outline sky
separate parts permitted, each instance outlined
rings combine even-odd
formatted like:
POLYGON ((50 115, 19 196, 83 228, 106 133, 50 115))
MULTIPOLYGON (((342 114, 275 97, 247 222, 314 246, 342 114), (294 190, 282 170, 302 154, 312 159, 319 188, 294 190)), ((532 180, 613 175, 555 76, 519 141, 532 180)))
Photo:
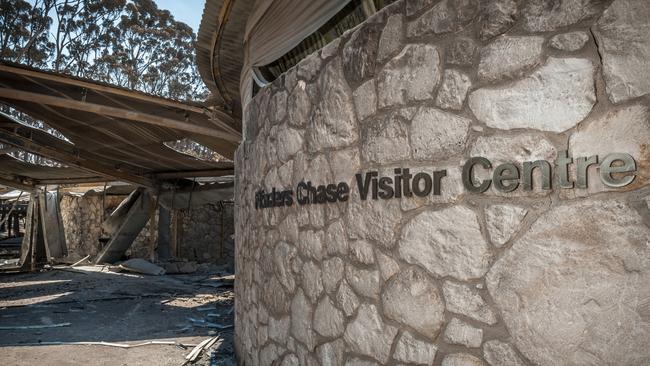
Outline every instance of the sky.
POLYGON ((155 0, 159 8, 169 10, 177 21, 182 21, 191 27, 197 34, 206 0, 155 0))

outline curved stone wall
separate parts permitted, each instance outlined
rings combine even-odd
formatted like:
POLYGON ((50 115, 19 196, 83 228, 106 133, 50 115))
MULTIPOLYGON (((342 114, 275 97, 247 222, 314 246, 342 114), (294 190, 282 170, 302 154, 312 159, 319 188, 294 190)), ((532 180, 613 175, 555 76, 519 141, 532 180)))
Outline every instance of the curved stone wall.
MULTIPOLYGON (((246 139, 237 152, 236 221, 236 348, 241 365, 374 365, 378 364, 507 365, 650 365, 650 5, 644 0, 418 1, 397 2, 308 58, 259 93, 245 111, 246 139), (392 179, 392 194, 387 193, 364 197, 357 184, 372 184, 373 172, 380 178, 426 172, 432 187, 421 174, 418 187, 410 186, 411 196, 392 179), (613 152, 634 158, 634 180, 630 183, 619 173, 608 174, 609 166, 590 165, 588 158, 597 155, 601 164, 613 152), (533 169, 532 191, 527 189, 525 162, 549 161, 549 178, 533 169), (463 169, 472 156, 489 159, 490 170, 474 164, 472 186, 463 183, 463 169), (322 187, 322 203, 301 205, 305 184, 322 187), (477 185, 492 178, 491 186, 480 194, 477 185), (521 179, 512 178, 513 168, 502 163, 514 163, 521 179)), ((611 166, 624 170, 619 159, 611 166)))

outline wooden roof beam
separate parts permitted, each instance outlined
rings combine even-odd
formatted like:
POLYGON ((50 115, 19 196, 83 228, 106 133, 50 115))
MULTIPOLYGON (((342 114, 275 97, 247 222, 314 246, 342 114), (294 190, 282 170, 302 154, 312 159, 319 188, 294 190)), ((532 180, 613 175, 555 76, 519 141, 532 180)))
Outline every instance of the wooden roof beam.
POLYGON ((23 182, 17 178, 10 179, 5 177, 0 177, 0 185, 3 185, 29 192, 33 191, 35 188, 35 186, 27 184, 28 183, 23 182))
POLYGON ((0 129, 0 143, 7 144, 32 153, 43 156, 67 165, 74 167, 115 180, 119 180, 141 186, 152 187, 156 186, 155 181, 148 178, 116 169, 95 161, 87 160, 82 157, 53 146, 49 146, 41 145, 15 132, 0 129))
POLYGON ((71 109, 100 115, 107 116, 174 129, 186 132, 213 137, 237 143, 241 140, 240 136, 231 133, 168 118, 108 106, 56 97, 8 88, 0 88, 0 98, 20 101, 71 109))
POLYGON ((159 180, 165 180, 179 178, 209 177, 217 177, 229 175, 234 175, 234 169, 211 169, 209 170, 180 171, 176 172, 165 172, 155 173, 154 177, 159 180))

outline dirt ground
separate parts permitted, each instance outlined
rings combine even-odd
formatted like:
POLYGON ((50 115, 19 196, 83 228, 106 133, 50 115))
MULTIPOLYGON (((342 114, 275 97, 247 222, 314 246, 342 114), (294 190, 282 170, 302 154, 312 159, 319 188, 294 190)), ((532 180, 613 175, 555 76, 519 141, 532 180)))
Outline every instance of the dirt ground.
POLYGON ((232 346, 234 297, 232 290, 233 277, 213 268, 189 275, 174 275, 152 276, 112 272, 101 266, 82 266, 69 270, 47 270, 35 274, 0 274, 0 365, 173 365, 180 366, 186 362, 185 358, 197 344, 210 337, 218 337, 213 346, 203 352, 193 365, 235 365, 232 346), (71 342, 106 342, 132 345, 149 341, 173 341, 178 344, 148 345, 132 348, 122 348, 103 345, 78 345, 71 342), (18 326, 40 326, 60 326, 48 328, 26 329, 12 329, 18 326))

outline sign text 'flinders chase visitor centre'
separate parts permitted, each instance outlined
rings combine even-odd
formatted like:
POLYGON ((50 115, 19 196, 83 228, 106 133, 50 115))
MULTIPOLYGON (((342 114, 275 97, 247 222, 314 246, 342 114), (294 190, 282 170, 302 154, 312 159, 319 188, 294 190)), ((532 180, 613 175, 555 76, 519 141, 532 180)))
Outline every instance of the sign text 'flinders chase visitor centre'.
MULTIPOLYGON (((521 186, 526 191, 533 191, 533 175, 536 170, 541 174, 540 185, 542 190, 551 190, 553 186, 552 179, 552 163, 545 160, 527 161, 522 164, 522 171, 515 163, 504 163, 494 167, 491 161, 484 157, 472 157, 465 162, 462 171, 462 184, 469 192, 484 193, 493 183, 496 190, 506 193, 514 191, 521 186), (477 179, 473 173, 477 167, 491 171, 491 179, 477 179)), ((634 180, 637 167, 633 157, 625 153, 612 153, 602 157, 595 155, 575 158, 569 157, 567 151, 561 151, 553 164, 557 170, 557 187, 565 189, 588 187, 587 173, 590 166, 597 167, 601 181, 605 186, 616 188, 627 186, 634 180), (569 165, 575 166, 575 182, 570 179, 569 165)), ((372 199, 386 199, 416 196, 425 197, 431 194, 440 195, 443 178, 447 176, 447 170, 435 170, 430 173, 422 171, 412 175, 409 168, 395 168, 393 176, 380 176, 378 171, 371 171, 355 174, 356 184, 361 200, 372 199)), ((296 201, 298 205, 344 202, 349 199, 350 187, 346 182, 323 184, 301 181, 294 190, 273 188, 269 193, 262 189, 255 193, 255 209, 274 207, 291 207, 296 201)))

